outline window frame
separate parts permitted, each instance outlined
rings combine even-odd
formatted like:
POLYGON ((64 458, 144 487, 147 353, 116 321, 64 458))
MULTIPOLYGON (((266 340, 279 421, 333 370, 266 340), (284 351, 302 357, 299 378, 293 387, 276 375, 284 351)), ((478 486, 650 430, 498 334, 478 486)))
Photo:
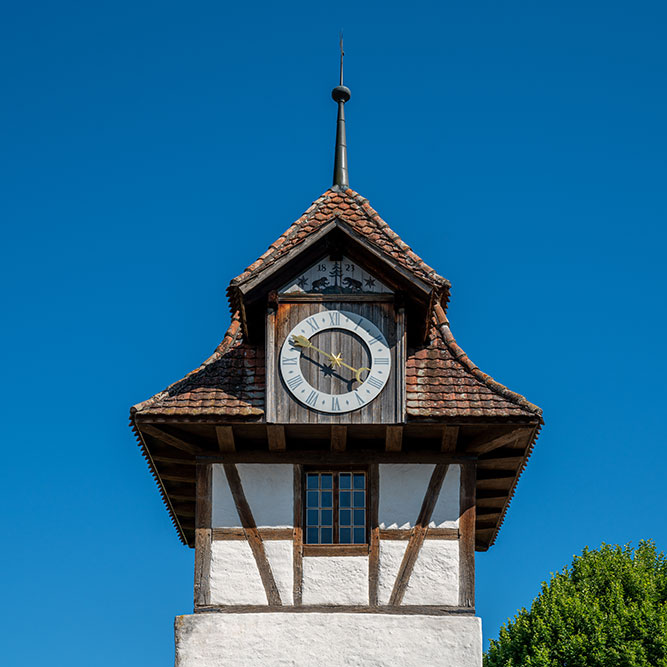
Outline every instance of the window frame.
POLYGON ((303 538, 303 556, 348 555, 368 555, 370 551, 372 520, 370 509, 372 505, 371 496, 375 491, 371 483, 370 465, 346 465, 318 466, 303 466, 301 473, 301 485, 302 491, 300 519, 303 538), (339 539, 339 481, 339 474, 347 472, 365 474, 365 543, 346 543, 334 542, 330 544, 311 544, 306 542, 307 484, 307 477, 308 473, 332 474, 334 478, 332 486, 333 498, 333 527, 334 539, 339 539))

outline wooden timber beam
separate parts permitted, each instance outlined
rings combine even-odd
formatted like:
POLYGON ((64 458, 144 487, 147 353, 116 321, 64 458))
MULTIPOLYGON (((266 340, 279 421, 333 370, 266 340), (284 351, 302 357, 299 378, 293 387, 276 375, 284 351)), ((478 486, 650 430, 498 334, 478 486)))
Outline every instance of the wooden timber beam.
POLYGON ((331 425, 331 452, 343 452, 346 450, 347 440, 347 427, 343 425, 331 425))
POLYGON ((477 497, 476 503, 478 510, 482 508, 502 508, 507 500, 507 494, 503 495, 488 497, 477 497))
POLYGON ((441 452, 425 451, 405 451, 397 452, 375 451, 360 451, 332 452, 328 450, 298 451, 293 450, 272 452, 273 451, 249 451, 220 454, 208 452, 198 458, 199 463, 285 463, 311 465, 363 465, 373 463, 408 463, 437 464, 441 463, 458 464, 471 461, 473 457, 446 454, 441 452))
POLYGON ((504 434, 489 439, 489 435, 483 434, 477 437, 465 447, 465 453, 480 456, 490 451, 507 445, 515 440, 521 435, 530 431, 524 427, 520 428, 516 428, 504 434))
POLYGON ((286 446, 285 427, 281 425, 267 425, 266 427, 267 431, 268 447, 270 451, 282 452, 286 450, 286 446))
POLYGON ((181 438, 166 432, 156 426, 149 424, 141 423, 137 425, 140 431, 151 436, 172 447, 176 448, 194 455, 199 455, 208 453, 206 450, 181 438))
POLYGON ((154 462, 169 464, 180 465, 196 465, 196 458, 182 458, 168 457, 159 455, 155 455, 151 457, 154 462))
POLYGON ((400 452, 402 448, 403 432, 403 425, 390 425, 386 427, 385 447, 385 451, 390 452, 400 452))
POLYGON ((483 469, 505 469, 517 467, 523 462, 524 458, 523 456, 510 456, 506 457, 503 457, 478 460, 478 468, 483 469))
POLYGON ((456 450, 459 432, 459 426, 445 426, 442 433, 441 450, 444 453, 449 453, 453 454, 456 450))
POLYGON ((219 450, 222 452, 232 452, 236 450, 235 440, 232 426, 216 426, 215 428, 219 450))
POLYGON ((195 474, 193 473, 191 474, 179 472, 164 472, 158 471, 159 475, 162 480, 180 482, 191 483, 195 483, 195 474))

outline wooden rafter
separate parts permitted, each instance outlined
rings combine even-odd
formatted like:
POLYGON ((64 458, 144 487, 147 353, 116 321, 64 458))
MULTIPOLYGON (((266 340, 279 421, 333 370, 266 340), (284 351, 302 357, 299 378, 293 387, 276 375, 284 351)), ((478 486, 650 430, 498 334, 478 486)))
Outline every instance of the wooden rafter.
POLYGON ((389 425, 386 427, 385 446, 385 450, 388 452, 400 452, 402 448, 403 434, 403 425, 389 425))
POLYGON ((525 427, 520 427, 503 434, 491 438, 486 434, 480 435, 467 445, 465 449, 466 453, 480 456, 490 451, 507 445, 516 440, 519 436, 529 432, 525 427))
POLYGON ((267 425, 267 431, 268 447, 270 451, 274 451, 281 452, 285 451, 287 447, 286 444, 285 427, 281 425, 267 425))
POLYGON ((234 452, 236 449, 234 433, 232 426, 215 426, 218 447, 221 452, 234 452))
POLYGON ((443 428, 441 443, 441 451, 444 453, 448 453, 453 454, 456 450, 459 432, 459 427, 450 425, 443 428))
POLYGON ((142 423, 137 427, 144 433, 158 439, 165 444, 189 453, 193 455, 200 455, 208 453, 205 449, 165 431, 151 424, 142 423))

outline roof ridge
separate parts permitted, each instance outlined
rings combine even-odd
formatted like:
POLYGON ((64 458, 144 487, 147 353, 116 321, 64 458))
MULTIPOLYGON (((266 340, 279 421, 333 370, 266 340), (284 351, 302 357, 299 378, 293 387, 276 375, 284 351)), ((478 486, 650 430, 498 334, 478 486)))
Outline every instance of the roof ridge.
POLYGON ((134 405, 130 409, 131 418, 137 413, 153 405, 169 395, 170 390, 200 372, 223 356, 235 343, 242 332, 240 324, 240 313, 237 311, 233 314, 231 323, 222 340, 210 356, 196 368, 187 373, 184 377, 168 385, 164 390, 144 401, 134 405))
POLYGON ((441 305, 437 302, 434 306, 434 312, 439 331, 442 335, 444 342, 456 360, 477 379, 495 393, 538 416, 543 424, 542 416, 543 412, 541 408, 527 400, 524 396, 511 390, 480 369, 457 343, 451 331, 448 319, 441 305))

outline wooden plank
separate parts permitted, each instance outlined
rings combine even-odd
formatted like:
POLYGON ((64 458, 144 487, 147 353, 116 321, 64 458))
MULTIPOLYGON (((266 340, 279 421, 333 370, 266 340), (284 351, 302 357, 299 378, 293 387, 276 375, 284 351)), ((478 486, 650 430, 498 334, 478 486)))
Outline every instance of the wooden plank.
MULTIPOLYGON (((458 539, 460 534, 458 528, 442 528, 430 527, 426 534, 425 539, 429 540, 434 539, 449 539, 454 540, 458 539)), ((380 529, 379 534, 380 540, 401 540, 408 541, 412 534, 412 529, 380 529)))
POLYGON ((268 604, 278 606, 282 604, 279 592, 264 548, 263 541, 260 535, 244 492, 237 468, 234 464, 223 464, 225 473, 236 507, 239 517, 255 559, 264 588, 266 593, 268 604))
POLYGON ((158 439, 165 444, 189 453, 195 455, 208 453, 207 451, 200 447, 184 440, 171 434, 167 433, 154 425, 142 423, 137 427, 144 433, 158 439))
POLYGON ((520 466, 524 459, 524 456, 510 456, 498 458, 482 459, 478 460, 477 464, 479 469, 502 469, 515 468, 520 466))
POLYGON ((390 425, 386 427, 385 446, 385 450, 388 452, 400 452, 402 447, 403 431, 403 425, 390 425))
POLYGON ((199 457, 198 460, 213 463, 280 463, 329 466, 348 465, 363 465, 371 463, 388 463, 457 464, 473 461, 473 457, 453 455, 445 453, 429 451, 413 451, 389 452, 362 450, 349 451, 344 452, 333 452, 322 450, 301 451, 295 450, 283 452, 257 451, 249 451, 215 455, 211 454, 199 457))
POLYGON ((368 484, 369 500, 368 517, 370 528, 369 569, 369 603, 372 607, 378 605, 379 556, 380 542, 379 516, 379 466, 376 464, 370 464, 368 474, 368 484))
POLYGON ((236 449, 234 433, 232 426, 216 426, 215 428, 219 450, 222 452, 234 452, 236 449))
POLYGON ((161 463, 178 465, 195 466, 197 462, 195 458, 179 458, 156 455, 150 456, 154 462, 161 463))
POLYGON ((461 468, 460 503, 459 528, 461 535, 459 542, 459 606, 475 608, 475 557, 476 503, 476 467, 474 463, 466 463, 461 468))
POLYGON ((331 425, 331 452, 343 452, 346 450, 347 440, 347 426, 341 425, 331 425))
POLYGON ((480 456, 495 449, 508 445, 522 435, 526 434, 530 431, 525 428, 515 428, 508 432, 491 438, 486 433, 479 436, 465 446, 465 453, 480 456))
POLYGON ((197 483, 196 488, 195 544, 195 567, 194 600, 195 608, 204 605, 210 604, 211 540, 212 506, 212 465, 198 464, 196 468, 197 483))
MULTIPOLYGON (((263 541, 288 540, 292 541, 293 535, 293 530, 288 528, 258 528, 258 531, 263 541)), ((219 540, 233 540, 231 541, 246 540, 244 528, 212 528, 212 538, 214 541, 219 540)))
POLYGON ((293 604, 299 607, 302 603, 303 571, 303 475, 302 465, 294 465, 293 478, 293 505, 294 509, 293 526, 293 604))
POLYGON ((276 404, 277 396, 284 391, 281 386, 277 378, 276 359, 276 308, 272 305, 267 308, 265 328, 265 393, 266 397, 265 404, 266 421, 269 423, 275 423, 277 416, 277 409, 276 404))
POLYGON ((400 605, 404 596, 406 589, 420 550, 428 530, 428 526, 440 492, 448 468, 447 464, 440 464, 435 467, 423 500, 419 515, 416 521, 395 581, 389 601, 389 605, 396 606, 400 605))
POLYGON ((407 353, 407 333, 405 309, 402 305, 396 309, 396 329, 395 360, 396 406, 396 422, 405 422, 407 416, 406 389, 405 372, 407 353))
POLYGON ((195 483, 195 474, 189 474, 186 472, 181 473, 179 472, 164 472, 158 471, 159 475, 162 480, 178 482, 191 483, 195 483))
POLYGON ((447 453, 453 454, 456 450, 459 432, 459 426, 448 425, 443 428, 441 444, 441 451, 447 453))
POLYGON ((353 544, 348 545, 340 544, 324 545, 318 544, 305 544, 303 547, 303 557, 328 556, 365 556, 369 555, 369 545, 353 544))
POLYGON ((365 302, 375 303, 384 302, 394 302, 394 295, 387 293, 363 294, 347 294, 343 296, 340 294, 309 294, 291 293, 289 294, 279 294, 277 298, 279 303, 319 303, 340 302, 343 297, 346 302, 354 303, 365 302))
POLYGON ((281 425, 267 425, 267 431, 268 447, 270 451, 286 451, 286 446, 285 427, 281 425))
POLYGON ((398 607, 394 606, 348 605, 305 605, 297 607, 289 606, 281 606, 275 607, 264 605, 210 605, 205 608, 196 610, 200 612, 231 613, 327 613, 333 614, 344 613, 363 613, 397 615, 423 615, 438 616, 461 615, 474 615, 474 610, 467 607, 440 605, 402 605, 398 607))

